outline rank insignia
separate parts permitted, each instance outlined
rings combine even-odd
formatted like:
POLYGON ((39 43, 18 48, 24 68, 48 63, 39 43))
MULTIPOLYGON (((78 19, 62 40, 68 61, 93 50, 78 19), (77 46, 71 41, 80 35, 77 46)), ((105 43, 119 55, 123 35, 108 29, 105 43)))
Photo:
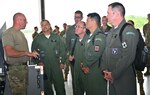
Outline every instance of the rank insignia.
POLYGON ((118 48, 112 48, 112 54, 116 54, 114 55, 118 54, 118 48))
POLYGON ((95 51, 98 52, 100 49, 99 45, 96 45, 95 47, 95 51))

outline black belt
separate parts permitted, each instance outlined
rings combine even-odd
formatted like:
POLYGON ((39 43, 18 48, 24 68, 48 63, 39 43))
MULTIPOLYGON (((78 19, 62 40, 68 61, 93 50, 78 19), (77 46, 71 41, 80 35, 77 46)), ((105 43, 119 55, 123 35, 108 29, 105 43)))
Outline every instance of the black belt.
POLYGON ((27 65, 27 62, 16 62, 18 63, 8 64, 8 66, 16 66, 23 65, 27 65))

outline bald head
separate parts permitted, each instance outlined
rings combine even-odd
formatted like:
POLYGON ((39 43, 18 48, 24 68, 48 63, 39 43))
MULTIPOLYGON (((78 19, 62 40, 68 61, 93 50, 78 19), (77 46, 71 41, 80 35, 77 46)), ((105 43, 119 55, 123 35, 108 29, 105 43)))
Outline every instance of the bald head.
POLYGON ((20 13, 16 13, 15 15, 14 13, 13 20, 13 21, 18 20, 23 17, 25 17, 24 14, 20 13))
POLYGON ((80 21, 75 25, 81 25, 81 27, 86 28, 86 23, 84 21, 80 21))
POLYGON ((16 30, 25 29, 27 22, 25 15, 22 13, 16 13, 15 15, 14 13, 13 20, 13 26, 16 30))

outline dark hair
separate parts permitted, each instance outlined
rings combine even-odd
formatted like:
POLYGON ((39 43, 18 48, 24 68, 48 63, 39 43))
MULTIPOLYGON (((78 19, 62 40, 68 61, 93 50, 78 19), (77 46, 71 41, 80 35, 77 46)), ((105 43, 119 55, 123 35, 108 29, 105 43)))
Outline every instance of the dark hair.
POLYGON ((86 16, 89 17, 95 20, 98 26, 100 26, 101 22, 101 18, 99 14, 97 13, 90 13, 86 16))
POLYGON ((134 21, 132 20, 128 20, 128 22, 132 23, 133 27, 134 25, 134 21))
POLYGON ((48 20, 44 19, 41 21, 41 25, 42 23, 42 22, 46 21, 49 25, 50 23, 48 20))
POLYGON ((56 25, 55 24, 55 28, 59 29, 60 28, 56 25))
POLYGON ((125 16, 125 8, 122 4, 118 2, 115 2, 110 4, 107 6, 111 6, 113 8, 111 9, 116 9, 120 12, 122 16, 125 16))
POLYGON ((102 18, 107 18, 107 16, 103 16, 102 18))
POLYGON ((41 24, 46 21, 50 26, 50 30, 52 31, 52 28, 49 21, 45 19, 44 18, 41 22, 41 24))
POLYGON ((65 23, 63 23, 63 25, 68 25, 65 23))
POLYGON ((76 14, 80 14, 81 16, 82 17, 83 17, 83 13, 79 10, 78 10, 74 13, 76 14))
POLYGON ((150 13, 146 16, 150 17, 150 13))
POLYGON ((35 25, 34 29, 38 29, 37 25, 36 27, 35 25))

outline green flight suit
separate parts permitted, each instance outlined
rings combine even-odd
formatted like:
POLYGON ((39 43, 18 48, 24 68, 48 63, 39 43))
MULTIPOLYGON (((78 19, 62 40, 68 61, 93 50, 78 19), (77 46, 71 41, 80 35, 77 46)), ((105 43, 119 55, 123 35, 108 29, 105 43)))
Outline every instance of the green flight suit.
POLYGON ((66 42, 68 51, 70 52, 72 48, 72 44, 71 46, 73 40, 76 38, 75 31, 75 24, 70 27, 68 29, 66 33, 66 42))
POLYGON ((64 31, 61 31, 60 36, 63 37, 65 36, 66 30, 62 30, 64 31))
POLYGON ((97 28, 92 35, 89 35, 86 40, 85 44, 85 48, 84 52, 85 51, 84 55, 83 64, 84 67, 89 67, 90 70, 89 73, 86 74, 86 81, 85 79, 86 85, 86 95, 106 95, 106 80, 104 80, 102 71, 100 67, 100 63, 101 57, 105 48, 105 40, 106 38, 104 34, 100 33, 97 33, 101 30, 98 28, 97 28))
POLYGON ((75 61, 74 66, 74 79, 75 91, 75 95, 84 95, 85 89, 85 79, 86 77, 84 73, 81 68, 81 63, 83 63, 84 49, 85 41, 87 34, 86 33, 82 40, 81 40, 78 38, 77 37, 75 47, 74 54, 75 61))
POLYGON ((105 30, 101 25, 100 28, 104 33, 106 36, 110 31, 110 30, 112 27, 108 25, 107 24, 107 28, 105 30))
MULTIPOLYGON (((66 33, 66 41, 67 49, 69 52, 70 53, 72 49, 74 43, 75 37, 76 39, 75 30, 75 24, 70 27, 68 29, 66 33)), ((72 64, 70 65, 71 69, 72 81, 73 95, 75 95, 74 88, 74 76, 73 78, 74 74, 73 70, 74 71, 73 69, 73 65, 72 64)), ((66 71, 66 73, 67 73, 67 72, 66 71)))
MULTIPOLYGON (((64 81, 67 81, 68 80, 69 68, 70 63, 68 59, 69 53, 67 53, 67 60, 65 61, 64 74, 64 81)), ((65 43, 66 45, 66 30, 63 30, 60 34, 60 35, 65 43)))
POLYGON ((40 34, 33 40, 32 45, 32 51, 39 49, 42 53, 43 51, 43 56, 41 56, 41 59, 44 64, 44 75, 45 73, 44 82, 44 87, 45 95, 54 95, 52 88, 52 82, 54 83, 54 87, 56 91, 56 95, 66 95, 65 89, 63 76, 62 69, 60 67, 60 63, 63 64, 64 64, 64 63, 66 59, 66 48, 64 43, 60 37, 56 34, 51 33, 50 37, 48 39, 43 33, 41 34, 40 34))
POLYGON ((133 62, 135 57, 137 44, 139 39, 138 40, 139 36, 138 33, 135 28, 131 26, 127 26, 124 30, 122 34, 123 42, 122 44, 119 37, 119 34, 120 30, 125 23, 125 20, 123 20, 117 28, 112 28, 110 33, 107 35, 106 46, 102 59, 101 66, 103 70, 107 70, 111 72, 112 72, 113 81, 111 82, 109 82, 110 88, 110 95, 137 95, 136 86, 136 78, 135 71, 133 66, 133 62))

